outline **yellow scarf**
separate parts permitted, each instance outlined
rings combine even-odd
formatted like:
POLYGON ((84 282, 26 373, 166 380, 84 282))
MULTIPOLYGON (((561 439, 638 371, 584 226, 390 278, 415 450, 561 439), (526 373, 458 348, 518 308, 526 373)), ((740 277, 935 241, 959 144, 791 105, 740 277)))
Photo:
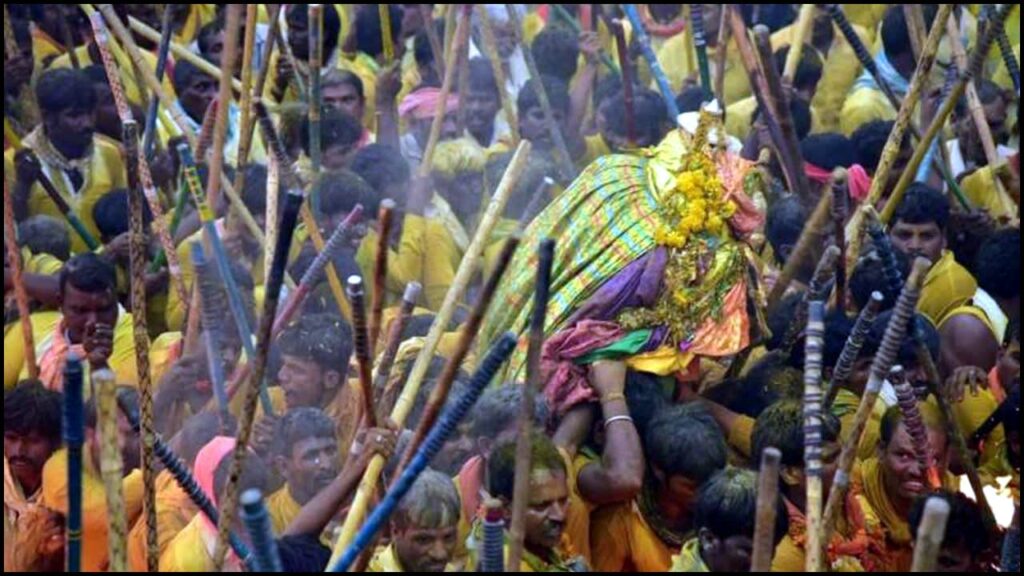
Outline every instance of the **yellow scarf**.
POLYGON ((670 571, 676 573, 706 573, 710 571, 700 555, 700 543, 698 538, 693 538, 686 543, 682 548, 679 554, 673 557, 672 567, 670 571))

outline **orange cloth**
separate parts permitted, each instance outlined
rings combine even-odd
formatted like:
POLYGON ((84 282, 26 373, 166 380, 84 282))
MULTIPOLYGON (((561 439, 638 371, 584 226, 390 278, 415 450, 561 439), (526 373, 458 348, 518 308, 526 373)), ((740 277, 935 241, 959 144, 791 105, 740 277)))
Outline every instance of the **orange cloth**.
POLYGON ((666 572, 672 567, 672 558, 678 551, 670 547, 659 538, 642 515, 635 500, 627 503, 600 508, 591 517, 591 548, 593 555, 592 568, 599 572, 666 572))
MULTIPOLYGON (((164 470, 156 477, 156 500, 158 531, 158 545, 160 556, 164 553, 172 541, 189 523, 199 512, 185 491, 181 489, 168 470, 164 470)), ((144 519, 140 517, 131 530, 128 537, 128 554, 129 568, 134 571, 145 572, 147 568, 146 561, 146 525, 144 519)))

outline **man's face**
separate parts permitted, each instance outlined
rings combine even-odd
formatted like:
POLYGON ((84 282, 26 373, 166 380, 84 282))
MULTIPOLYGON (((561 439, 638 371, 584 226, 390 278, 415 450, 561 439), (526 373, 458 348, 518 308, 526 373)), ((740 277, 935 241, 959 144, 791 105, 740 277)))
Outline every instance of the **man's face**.
POLYGON ((40 485, 43 466, 57 447, 45 435, 35 431, 23 433, 5 429, 4 434, 4 452, 12 473, 21 486, 27 491, 32 491, 40 485))
MULTIPOLYGON (((410 127, 417 141, 421 146, 425 146, 427 142, 433 120, 432 118, 425 118, 421 119, 415 119, 410 122, 410 127)), ((441 131, 439 141, 443 141, 455 139, 459 136, 457 122, 457 117, 454 111, 446 114, 441 126, 441 131)))
POLYGON ((500 99, 497 94, 489 91, 469 90, 466 95, 465 105, 466 109, 466 127, 473 133, 489 131, 493 126, 495 118, 500 108, 500 99))
POLYGON ((209 44, 206 46, 205 55, 211 62, 220 67, 224 50, 225 40, 225 34, 223 30, 220 30, 209 39, 209 44))
MULTIPOLYGON (((838 457, 841 451, 841 447, 838 441, 823 443, 821 457, 823 473, 823 493, 828 494, 831 489, 831 485, 838 467, 838 457)), ((790 476, 798 476, 800 480, 799 485, 794 488, 798 490, 802 493, 806 493, 806 476, 803 469, 801 468, 793 471, 790 476)))
POLYGON ((71 159, 82 158, 92 142, 96 126, 95 109, 76 108, 78 109, 67 109, 47 116, 44 120, 47 135, 55 146, 66 156, 71 159))
POLYGON ((97 99, 97 104, 95 116, 95 125, 98 132, 113 139, 120 141, 122 137, 122 127, 120 119, 112 93, 108 85, 104 83, 93 84, 97 99))
POLYGON ((1000 382, 1006 387, 1012 384, 1018 378, 1020 373, 1019 350, 1019 341, 1013 339, 1006 348, 1000 351, 997 360, 997 371, 1000 382))
POLYGON ((895 248, 912 259, 921 256, 925 257, 933 263, 937 262, 942 256, 942 252, 946 247, 946 239, 942 229, 934 221, 921 224, 911 224, 899 219, 893 226, 890 232, 890 238, 895 248))
POLYGON ((700 530, 699 535, 702 547, 701 555, 710 570, 719 573, 744 573, 750 571, 753 545, 752 537, 741 535, 735 535, 722 540, 712 534, 705 528, 700 530))
POLYGON ((348 83, 342 83, 338 84, 332 84, 324 87, 322 91, 323 102, 326 107, 333 108, 345 111, 354 118, 359 119, 363 119, 365 103, 354 86, 348 83))
POLYGON ((509 21, 503 22, 492 22, 492 26, 499 55, 503 61, 507 61, 516 50, 516 37, 514 25, 509 21))
POLYGON ((569 498, 565 472, 560 470, 533 470, 530 479, 530 500, 526 514, 525 539, 528 547, 535 550, 554 550, 559 546, 566 522, 569 498))
POLYGON ((290 458, 281 458, 281 470, 292 496, 299 504, 304 505, 329 485, 339 473, 339 456, 337 438, 331 438, 307 438, 297 442, 291 447, 290 458))
POLYGON ((69 282, 65 287, 61 307, 64 323, 72 343, 82 343, 88 328, 100 325, 113 328, 117 321, 118 315, 117 300, 112 290, 94 293, 81 291, 76 288, 69 282))
POLYGON ((289 9, 286 19, 288 30, 288 43, 296 59, 303 61, 308 61, 309 53, 309 35, 308 20, 300 15, 300 10, 307 9, 301 5, 295 5, 289 9))
POLYGON ((311 360, 307 360, 285 355, 278 376, 278 383, 284 391, 287 406, 289 410, 302 407, 313 407, 320 408, 325 396, 325 377, 323 369, 311 360))
POLYGON ((132 471, 140 468, 141 462, 141 450, 140 433, 133 428, 125 415, 119 412, 118 415, 118 436, 124 467, 124 472, 126 475, 132 471))
POLYGON ((469 434, 467 429, 468 425, 464 424, 459 428, 459 433, 455 435, 445 443, 443 447, 431 463, 431 467, 450 476, 458 474, 463 465, 471 458, 477 455, 477 443, 469 434))
POLYGON ((201 123, 210 104, 216 99, 218 91, 218 85, 212 78, 204 74, 195 74, 179 94, 179 99, 184 110, 194 121, 201 123))
MULTIPOLYGON (((547 128, 545 121, 545 116, 541 108, 539 106, 528 109, 525 115, 520 119, 520 131, 522 138, 530 140, 535 146, 545 149, 551 149, 553 145, 551 138, 550 132, 547 128)), ((561 111, 557 110, 552 110, 555 122, 558 127, 564 131, 563 125, 565 118, 561 111)))
POLYGON ((434 529, 421 528, 414 526, 401 526, 402 522, 394 522, 392 526, 392 535, 398 560, 406 572, 442 573, 451 560, 457 541, 458 531, 456 525, 434 529))
MULTIPOLYGON (((901 500, 906 507, 929 489, 926 476, 928 471, 922 469, 917 459, 913 440, 902 422, 897 428, 888 445, 879 447, 879 459, 883 469, 883 479, 886 491, 890 498, 901 500)), ((929 429, 928 434, 930 446, 934 455, 940 456, 945 454, 946 446, 946 437, 943 432, 929 429)))

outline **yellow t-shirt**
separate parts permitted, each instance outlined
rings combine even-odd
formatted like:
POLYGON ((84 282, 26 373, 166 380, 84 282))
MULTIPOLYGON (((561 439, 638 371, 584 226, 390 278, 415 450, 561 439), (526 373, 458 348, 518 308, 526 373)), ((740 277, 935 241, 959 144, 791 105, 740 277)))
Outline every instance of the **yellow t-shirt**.
POLYGON ((996 184, 996 180, 993 168, 989 166, 984 166, 965 177, 961 182, 961 188, 971 205, 979 209, 986 209, 992 217, 997 220, 1014 218, 1018 216, 1018 208, 1015 202, 1001 189, 996 184))
POLYGON ((56 276, 61 270, 64 263, 52 255, 44 253, 36 254, 31 253, 27 248, 22 248, 22 260, 25 273, 48 276, 56 276))
POLYGON ((216 544, 216 533, 206 533, 203 527, 204 518, 200 515, 196 515, 188 525, 169 543, 160 560, 159 567, 159 572, 191 572, 196 573, 213 572, 215 567, 213 555, 216 544))
POLYGON ((839 121, 840 130, 844 135, 849 136, 858 128, 865 124, 876 120, 889 121, 895 120, 897 112, 882 92, 878 89, 863 87, 855 89, 847 96, 842 108, 839 121))
MULTIPOLYGON (((17 322, 6 328, 4 339, 4 390, 8 391, 14 388, 20 380, 23 373, 27 376, 27 372, 24 365, 25 361, 24 344, 21 323, 17 322)), ((29 316, 36 345, 43 336, 52 332, 60 321, 62 315, 58 312, 38 312, 29 316)))
POLYGON ((917 307, 918 311, 929 319, 934 326, 940 326, 952 311, 965 304, 973 298, 977 290, 977 282, 967 269, 957 262, 954 255, 951 251, 945 250, 938 262, 933 265, 925 279, 917 307))
POLYGON ((290 524, 298 515, 302 508, 300 504, 291 496, 289 488, 285 485, 267 499, 266 507, 275 534, 283 534, 290 524))
MULTIPOLYGON (((685 43, 688 35, 680 34, 668 39, 657 52, 658 60, 667 77, 672 88, 677 94, 680 90, 685 79, 697 74, 697 70, 691 68, 687 61, 685 43)), ((743 66, 735 40, 730 37, 727 49, 725 64, 724 97, 726 106, 747 97, 752 94, 747 74, 743 66)), ((710 62, 716 62, 716 48, 708 47, 708 57, 710 62)), ((716 66, 711 64, 712 82, 716 82, 715 76, 717 72, 716 66)))
MULTIPOLYGON (((161 555, 166 551, 172 541, 199 512, 189 497, 178 485, 167 470, 160 472, 156 479, 156 500, 158 532, 158 548, 161 555)), ((129 568, 134 571, 145 572, 147 568, 146 561, 146 526, 144 517, 140 517, 133 526, 128 536, 128 554, 129 568)))
POLYGON ((592 567, 596 572, 666 572, 672 567, 672 556, 678 552, 663 542, 645 520, 636 503, 632 501, 627 503, 597 509, 593 514, 591 520, 591 548, 593 555, 592 567))

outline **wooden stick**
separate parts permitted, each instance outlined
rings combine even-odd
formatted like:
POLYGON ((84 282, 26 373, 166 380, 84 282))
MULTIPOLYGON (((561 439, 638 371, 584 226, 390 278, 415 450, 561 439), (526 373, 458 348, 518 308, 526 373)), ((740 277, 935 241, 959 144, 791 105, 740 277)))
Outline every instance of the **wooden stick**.
MULTIPOLYGON (((308 8, 309 36, 309 83, 310 89, 308 101, 309 105, 308 113, 309 125, 309 143, 312 177, 309 201, 314 216, 318 216, 320 212, 320 183, 322 159, 321 132, 321 112, 322 104, 321 81, 321 71, 323 64, 323 44, 322 40, 323 16, 323 4, 310 4, 308 8)), ((387 5, 381 5, 386 12, 387 5)))
MULTIPOLYGON (((824 238, 824 227, 829 220, 832 197, 832 193, 826 192, 821 197, 814 211, 811 215, 803 229, 795 247, 786 262, 768 297, 768 309, 770 314, 776 308, 783 298, 789 286, 803 266, 805 261, 811 254, 815 247, 820 246, 824 238)), ((832 173, 831 186, 845 186, 847 175, 845 169, 839 167, 832 173)))
POLYGON ((829 390, 824 405, 826 410, 830 409, 838 393, 848 382, 865 340, 875 320, 884 300, 884 295, 880 292, 876 291, 871 294, 871 298, 867 305, 861 311, 855 323, 833 370, 829 390))
POLYGON ((724 85, 725 81, 727 59, 731 28, 727 23, 730 11, 724 7, 720 9, 720 14, 717 43, 715 55, 716 74, 715 79, 715 93, 719 101, 726 104, 724 85))
MULTIPOLYGON (((158 47, 155 75, 158 80, 162 81, 165 73, 173 28, 173 6, 168 5, 164 9, 161 23, 162 29, 158 47)), ((159 112, 159 100, 154 96, 149 102, 144 125, 142 150, 147 159, 152 157, 156 141, 157 129, 156 124, 159 112)))
POLYGON ((690 11, 690 15, 689 22, 692 28, 692 37, 699 70, 701 86, 704 91, 705 101, 709 101, 714 98, 714 94, 712 86, 708 56, 707 51, 707 43, 703 17, 703 4, 690 4, 688 7, 690 11))
POLYGON ((452 385, 479 331, 500 282, 521 240, 518 236, 512 236, 506 240, 493 271, 485 283, 482 291, 468 319, 459 331, 459 339, 455 349, 449 357, 424 410, 413 437, 399 465, 398 470, 403 470, 436 421, 448 397, 452 385))
POLYGON ((347 294, 353 310, 353 327, 355 346, 355 353, 359 368, 358 372, 360 388, 363 401, 363 422, 367 428, 375 428, 377 423, 372 384, 372 362, 367 323, 367 318, 362 278, 358 276, 350 276, 347 281, 347 294))
POLYGON ((925 38, 927 34, 927 25, 925 21, 923 11, 920 4, 903 4, 904 17, 910 38, 911 48, 915 61, 919 60, 924 48, 925 38))
POLYGON ((517 44, 521 44, 523 56, 532 81, 535 82, 535 87, 539 103, 544 115, 546 127, 555 149, 555 158, 563 179, 570 182, 575 177, 575 170, 570 153, 560 128, 556 123, 546 89, 541 80, 542 77, 537 68, 535 59, 531 49, 520 36, 522 32, 522 21, 515 6, 511 4, 506 4, 506 10, 515 35, 517 44))
POLYGON ((12 283, 22 331, 22 342, 24 350, 24 364, 30 379, 38 378, 39 368, 36 360, 34 332, 31 322, 31 312, 28 295, 23 281, 23 265, 16 226, 14 220, 13 201, 6 178, 4 184, 4 230, 8 264, 12 272, 12 283))
POLYGON ((207 192, 207 200, 211 206, 218 206, 224 162, 224 148, 226 140, 228 118, 230 114, 230 106, 232 99, 230 81, 232 77, 238 51, 238 37, 241 5, 229 4, 227 9, 224 52, 222 58, 222 69, 227 73, 222 73, 219 90, 217 114, 214 129, 214 138, 212 150, 213 158, 210 165, 207 192))
MULTIPOLYGON (((478 261, 505 206, 516 183, 524 170, 530 151, 530 143, 524 139, 519 145, 506 172, 481 221, 444 300, 424 341, 424 345, 413 366, 401 394, 390 415, 391 422, 398 426, 402 426, 411 410, 441 337, 446 330, 458 302, 462 297, 475 273, 478 261)), ((375 491, 385 462, 383 457, 377 456, 371 461, 364 475, 334 547, 332 562, 336 560, 352 541, 359 525, 365 517, 370 499, 375 491)))
MULTIPOLYGON (((994 34, 990 25, 979 39, 967 68, 952 89, 949 99, 945 101, 920 141, 909 163, 898 182, 881 215, 882 221, 888 223, 903 197, 906 190, 916 177, 916 173, 929 148, 945 124, 959 100, 963 95, 969 82, 979 75, 994 39, 994 34)), ((994 22, 1005 22, 1011 8, 1011 5, 1001 5, 994 17, 994 22)), ((948 6, 943 4, 940 8, 940 18, 942 8, 948 6)))
MULTIPOLYGON (((68 22, 68 16, 64 5, 58 5, 57 8, 60 16, 58 23, 59 33, 69 58, 72 69, 77 70, 81 70, 81 64, 77 55, 74 40, 68 22)), ((70 7, 72 11, 75 8, 70 7)))
POLYGON ((822 432, 822 357, 824 341, 824 319, 825 307, 822 301, 813 301, 808 304, 808 313, 804 378, 805 389, 804 396, 804 449, 807 509, 807 549, 806 572, 824 572, 826 568, 825 547, 821 529, 823 497, 822 432))
MULTIPOLYGON (((457 111, 457 134, 465 134, 466 126, 467 107, 465 105, 469 90, 469 42, 467 38, 467 41, 457 47, 458 54, 457 59, 458 72, 457 83, 457 92, 459 105, 457 111)), ((471 7, 468 6, 466 18, 471 18, 471 7)))
POLYGON ((914 443, 914 450, 920 469, 926 472, 928 482, 930 490, 939 490, 943 487, 938 469, 935 465, 934 453, 930 445, 927 429, 922 418, 915 393, 909 382, 902 366, 895 366, 890 370, 889 381, 895 391, 900 409, 902 413, 904 426, 914 443))
POLYGON ((530 200, 519 219, 518 229, 523 232, 543 209, 549 199, 548 193, 555 185, 554 180, 549 177, 545 176, 534 191, 530 200))
MULTIPOLYGON (((169 49, 176 59, 189 62, 194 65, 203 73, 219 81, 222 75, 221 69, 185 47, 172 40, 169 45, 169 49)), ((127 24, 131 31, 143 38, 153 42, 159 42, 162 34, 155 30, 133 16, 129 16, 127 24)), ((232 88, 236 91, 241 92, 242 88, 241 82, 236 79, 232 81, 232 88)), ((145 76, 143 72, 143 79, 145 82, 145 76)))
POLYGON ((398 381, 394 381, 395 386, 391 386, 391 373, 402 341, 401 336, 411 317, 422 288, 418 282, 411 282, 406 286, 399 314, 392 323, 386 343, 381 354, 376 370, 373 387, 377 400, 374 404, 379 408, 378 421, 384 421, 394 404, 398 381))
POLYGON ((759 469, 754 538, 752 551, 751 572, 756 573, 766 573, 770 571, 775 549, 775 529, 778 511, 778 489, 780 474, 781 452, 776 448, 768 447, 763 452, 759 469))
POLYGON ((299 207, 302 203, 302 194, 293 190, 288 193, 282 212, 278 241, 273 253, 274 263, 264 298, 264 309, 260 324, 258 346, 251 377, 246 388, 236 445, 232 459, 227 484, 219 501, 221 505, 221 514, 218 525, 218 538, 214 558, 215 571, 222 571, 226 557, 230 528, 234 523, 237 507, 239 483, 251 436, 259 395, 264 379, 272 342, 272 333, 289 250, 298 218, 299 207))
POLYGON ((938 556, 945 536, 947 524, 951 510, 949 503, 942 498, 930 497, 925 505, 914 548, 913 562, 911 571, 915 573, 935 573, 938 563, 938 556))
POLYGON ((92 385, 96 396, 97 426, 100 450, 100 469, 106 500, 108 527, 109 572, 125 572, 127 565, 127 523, 123 487, 124 467, 119 442, 117 395, 117 387, 114 373, 107 368, 92 373, 92 385))
POLYGON ((156 463, 153 453, 153 442, 155 431, 150 364, 150 345, 147 321, 147 297, 145 283, 147 252, 143 214, 144 198, 139 180, 140 164, 144 160, 138 147, 138 126, 134 120, 123 121, 123 143, 125 148, 130 227, 130 253, 132 321, 142 425, 142 452, 144 499, 147 533, 147 569, 152 572, 156 572, 159 555, 156 509, 156 463))
MULTIPOLYGON (((553 14, 561 18, 577 36, 583 32, 583 28, 577 20, 560 4, 550 4, 553 14)), ((605 50, 601 49, 598 53, 598 58, 608 71, 614 74, 618 74, 620 72, 619 68, 605 50)), ((592 15, 595 20, 600 17, 596 14, 592 15)))
MULTIPOLYGON (((288 61, 291 67, 291 81, 295 83, 295 87, 300 101, 307 102, 308 93, 301 75, 297 60, 290 45, 285 39, 282 30, 278 27, 272 41, 276 43, 280 54, 288 61)), ((296 6, 295 9, 301 9, 301 6, 296 6)))
POLYGON ((798 16, 791 38, 789 48, 782 75, 783 81, 792 84, 800 62, 801 62, 806 40, 810 35, 813 27, 815 14, 818 7, 814 4, 802 4, 798 16))
POLYGON ((621 19, 615 19, 610 22, 615 39, 617 52, 622 68, 622 78, 625 108, 625 122, 628 142, 631 147, 636 145, 637 140, 636 136, 635 115, 634 92, 633 88, 634 78, 633 62, 630 58, 623 25, 621 19))
POLYGON ((797 307, 793 318, 790 322, 780 349, 790 354, 800 339, 801 332, 808 321, 806 305, 813 301, 826 301, 833 285, 833 281, 840 251, 836 246, 830 245, 823 253, 816 266, 806 290, 803 294, 801 306, 797 307))
POLYGON ((83 373, 82 360, 73 352, 69 352, 63 373, 64 378, 63 409, 63 437, 67 452, 68 465, 67 472, 68 489, 67 493, 68 511, 65 530, 66 546, 66 572, 71 573, 81 573, 82 541, 83 488, 82 482, 83 474, 82 448, 84 443, 85 429, 83 393, 83 373))
MULTIPOLYGON (((390 5, 384 4, 378 4, 378 11, 380 23, 382 45, 385 62, 384 67, 390 66, 395 57, 392 26, 390 15, 390 5)), ((429 20, 425 20, 425 26, 429 27, 433 23, 429 20)))
MULTIPOLYGON (((497 43, 487 10, 485 5, 477 5, 477 12, 481 25, 481 34, 483 38, 483 50, 490 62, 493 70, 501 101, 502 110, 510 129, 514 145, 518 145, 520 138, 516 113, 516 107, 508 92, 507 85, 508 81, 502 60, 498 50, 497 43)), ((432 29, 428 27, 428 36, 432 29)))
POLYGON ((437 35, 434 18, 429 4, 418 4, 421 13, 433 58, 433 65, 438 78, 443 78, 445 74, 444 68, 445 60, 445 51, 440 39, 437 35))
POLYGON ((386 199, 381 202, 378 215, 378 240, 373 279, 373 291, 371 301, 371 311, 369 327, 369 335, 370 357, 375 357, 375 351, 379 349, 379 343, 385 298, 389 248, 389 241, 391 234, 393 222, 393 215, 397 204, 392 200, 386 199))
POLYGON ((551 239, 543 239, 538 249, 538 259, 533 311, 529 332, 529 345, 527 359, 527 380, 521 397, 517 428, 516 463, 510 526, 510 539, 509 566, 517 568, 521 564, 525 539, 525 525, 529 496, 529 484, 531 469, 531 438, 536 394, 541 389, 543 382, 540 366, 544 337, 544 328, 550 292, 551 274, 554 259, 555 241, 551 239))
POLYGON ((921 285, 931 265, 926 258, 919 258, 914 262, 911 274, 897 302, 877 354, 873 360, 869 379, 856 414, 851 434, 843 445, 835 475, 825 508, 822 524, 822 542, 829 542, 832 531, 850 485, 850 477, 863 432, 885 380, 896 359, 914 316, 914 311, 919 298, 921 285))

